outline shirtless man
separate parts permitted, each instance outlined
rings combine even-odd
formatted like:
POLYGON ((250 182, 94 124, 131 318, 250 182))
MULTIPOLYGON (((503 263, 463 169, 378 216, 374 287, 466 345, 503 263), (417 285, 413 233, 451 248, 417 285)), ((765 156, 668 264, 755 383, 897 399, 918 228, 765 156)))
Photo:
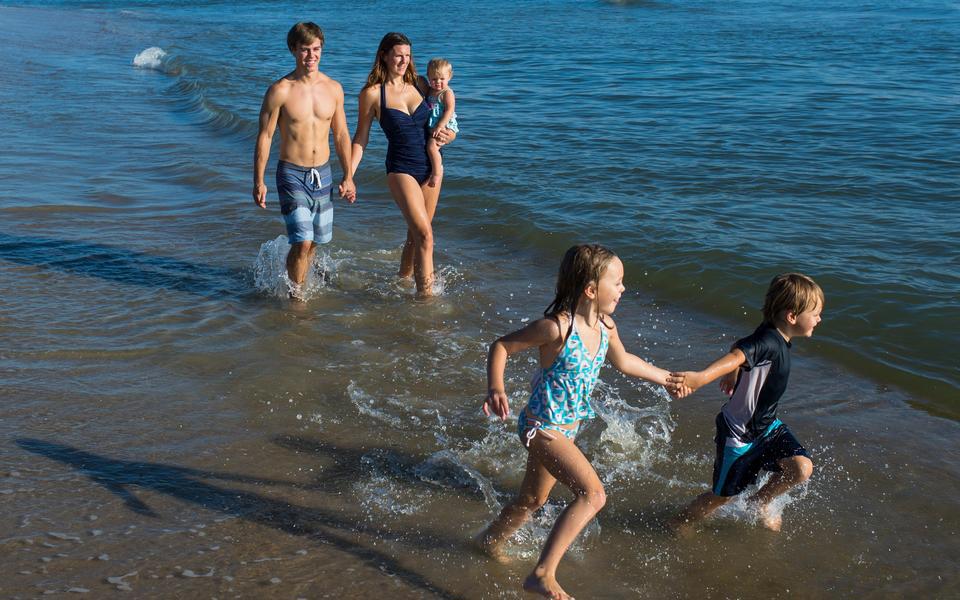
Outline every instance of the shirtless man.
POLYGON ((270 86, 264 97, 259 117, 259 130, 255 146, 253 197, 258 207, 265 208, 267 188, 264 182, 264 174, 275 129, 280 124, 281 143, 276 179, 280 206, 291 247, 286 260, 287 274, 292 283, 291 298, 301 299, 301 287, 319 243, 327 243, 332 239, 333 209, 331 198, 332 176, 329 164, 329 135, 332 129, 336 153, 343 173, 339 188, 340 197, 352 203, 357 197, 351 169, 351 139, 344 113, 344 95, 341 85, 318 70, 324 39, 321 29, 312 22, 301 22, 292 27, 287 36, 287 45, 296 61, 296 68, 270 86))

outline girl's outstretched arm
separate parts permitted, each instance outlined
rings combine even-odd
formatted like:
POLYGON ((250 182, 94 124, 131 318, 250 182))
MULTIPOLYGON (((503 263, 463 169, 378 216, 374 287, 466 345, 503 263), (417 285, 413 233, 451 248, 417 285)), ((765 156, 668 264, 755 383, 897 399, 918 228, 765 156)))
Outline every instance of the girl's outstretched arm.
POLYGON ((500 338, 492 344, 489 351, 487 368, 488 390, 482 408, 485 415, 495 415, 505 421, 510 413, 504 382, 504 373, 508 356, 534 346, 555 345, 562 340, 559 325, 554 319, 540 319, 521 329, 500 338))
POLYGON ((688 395, 704 385, 720 377, 724 377, 738 369, 746 360, 744 353, 738 348, 734 348, 727 354, 712 363, 705 369, 701 371, 674 372, 670 374, 667 380, 668 389, 680 397, 688 395))
POLYGON ((607 355, 612 365, 626 375, 642 379, 666 386, 669 374, 667 370, 656 367, 633 354, 627 352, 619 336, 617 327, 609 316, 604 316, 604 322, 613 328, 609 331, 609 346, 607 355))

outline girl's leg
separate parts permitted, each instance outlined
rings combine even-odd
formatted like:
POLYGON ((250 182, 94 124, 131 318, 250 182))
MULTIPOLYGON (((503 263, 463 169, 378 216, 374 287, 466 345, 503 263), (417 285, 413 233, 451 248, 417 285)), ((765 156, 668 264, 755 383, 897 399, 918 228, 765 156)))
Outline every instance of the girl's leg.
POLYGON ((808 480, 812 473, 813 468, 812 461, 804 456, 793 456, 777 461, 782 471, 773 474, 765 485, 748 500, 757 503, 761 521, 764 526, 774 531, 780 530, 782 524, 781 515, 772 515, 769 511, 770 502, 793 487, 808 480))
POLYGON ((564 510, 554 525, 541 553, 537 566, 524 582, 523 589, 554 599, 570 598, 562 589, 556 579, 556 572, 560 561, 575 538, 589 522, 603 507, 606 501, 605 491, 595 471, 587 459, 571 440, 559 434, 550 440, 545 435, 538 435, 530 442, 530 454, 554 477, 573 491, 576 497, 564 510))
POLYGON ((400 276, 408 276, 413 273, 416 280, 418 293, 427 296, 432 295, 433 263, 433 235, 431 222, 436 204, 436 198, 432 203, 432 207, 414 178, 405 174, 391 173, 387 176, 389 189, 407 224, 407 236, 401 260, 400 276))
POLYGON ((437 187, 441 182, 443 174, 442 157, 440 152, 440 148, 435 139, 431 137, 427 143, 427 151, 431 165, 431 175, 427 183, 427 187, 437 187))
POLYGON ((518 496, 505 506, 495 520, 477 537, 477 541, 483 551, 494 558, 502 559, 502 545, 529 519, 529 517, 545 504, 557 480, 533 456, 528 454, 526 470, 518 496))

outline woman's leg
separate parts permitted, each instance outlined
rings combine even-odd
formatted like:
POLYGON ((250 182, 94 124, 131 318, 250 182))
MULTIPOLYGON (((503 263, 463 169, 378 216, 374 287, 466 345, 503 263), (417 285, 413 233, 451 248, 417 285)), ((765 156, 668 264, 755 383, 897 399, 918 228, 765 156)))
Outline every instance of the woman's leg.
MULTIPOLYGON (((422 295, 432 295, 433 263, 433 235, 431 222, 436 205, 436 200, 430 203, 414 178, 409 175, 391 172, 387 177, 391 194, 402 213, 407 225, 407 235, 400 266, 400 276, 408 276, 412 273, 415 277, 418 291, 422 295)), ((440 188, 429 188, 438 192, 440 188)))
POLYGON ((570 545, 588 523, 603 507, 606 501, 604 488, 592 466, 573 441, 561 435, 556 435, 553 440, 539 434, 530 442, 530 454, 554 477, 573 491, 576 497, 564 510, 554 525, 541 553, 537 566, 524 582, 524 589, 548 598, 563 599, 570 598, 562 589, 556 579, 556 571, 560 561, 570 545))

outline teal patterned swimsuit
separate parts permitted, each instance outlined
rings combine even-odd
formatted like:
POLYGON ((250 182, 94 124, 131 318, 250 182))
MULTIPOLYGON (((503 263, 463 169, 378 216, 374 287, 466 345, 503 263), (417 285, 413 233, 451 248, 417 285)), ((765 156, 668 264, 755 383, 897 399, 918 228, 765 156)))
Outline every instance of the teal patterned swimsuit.
POLYGON ((575 321, 571 318, 571 331, 561 351, 550 367, 538 371, 531 384, 532 392, 526 408, 520 413, 518 433, 527 446, 539 429, 548 429, 557 431, 572 439, 578 431, 578 427, 565 429, 556 425, 570 425, 596 416, 590 402, 590 395, 597 382, 600 369, 604 361, 609 343, 606 326, 601 323, 601 340, 596 355, 592 358, 575 325, 575 321))

